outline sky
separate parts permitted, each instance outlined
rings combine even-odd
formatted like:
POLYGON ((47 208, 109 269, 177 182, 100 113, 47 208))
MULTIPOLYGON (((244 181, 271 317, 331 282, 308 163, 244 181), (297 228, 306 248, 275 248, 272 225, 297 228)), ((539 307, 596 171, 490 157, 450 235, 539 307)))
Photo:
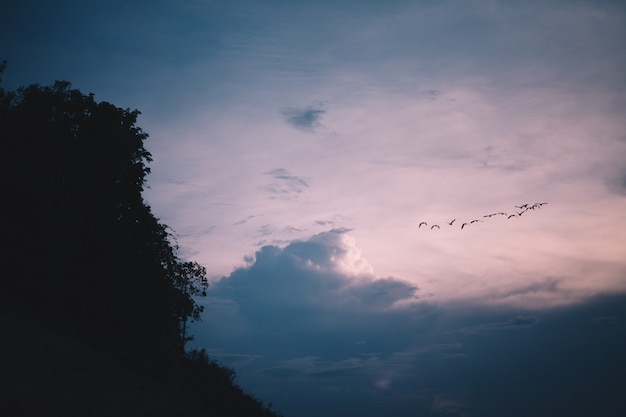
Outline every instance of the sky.
POLYGON ((144 197, 156 216, 175 231, 181 256, 205 265, 211 283, 202 322, 194 324, 195 345, 236 370, 239 385, 289 417, 338 416, 535 416, 611 414, 625 407, 620 399, 626 386, 626 148, 626 6, 619 1, 393 0, 280 1, 276 0, 36 1, 8 0, 0 14, 0 58, 9 61, 1 83, 6 88, 65 79, 82 91, 123 108, 141 110, 138 125, 150 135, 145 145, 154 158, 144 197))

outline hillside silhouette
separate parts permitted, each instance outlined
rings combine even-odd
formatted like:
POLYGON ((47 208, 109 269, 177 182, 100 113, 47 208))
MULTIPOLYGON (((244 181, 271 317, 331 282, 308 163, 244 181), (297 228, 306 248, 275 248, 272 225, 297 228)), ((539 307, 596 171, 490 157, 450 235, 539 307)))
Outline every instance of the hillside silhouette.
POLYGON ((5 92, 0 81, 1 188, 4 197, 0 210, 2 241, 0 303, 0 329, 3 339, 0 362, 1 414, 15 416, 79 415, 84 416, 168 416, 279 416, 234 383, 234 371, 217 363, 203 351, 186 351, 185 344, 190 338, 186 330, 188 321, 199 320, 202 308, 194 299, 205 294, 208 285, 202 265, 180 259, 169 228, 156 218, 142 196, 152 157, 143 145, 148 136, 136 124, 139 112, 120 108, 71 88, 70 82, 58 81, 50 86, 32 85, 5 92))

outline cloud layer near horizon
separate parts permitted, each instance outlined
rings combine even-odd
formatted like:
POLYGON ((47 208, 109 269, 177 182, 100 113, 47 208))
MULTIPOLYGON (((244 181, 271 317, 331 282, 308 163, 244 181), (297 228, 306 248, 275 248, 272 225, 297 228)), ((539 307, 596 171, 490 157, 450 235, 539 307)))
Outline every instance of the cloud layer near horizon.
POLYGON ((241 372, 238 380, 286 413, 305 417, 319 415, 340 416, 349 411, 368 415, 391 414, 399 416, 476 415, 528 415, 538 406, 557 414, 580 415, 595 409, 611 411, 617 406, 614 395, 624 384, 624 379, 611 380, 611 370, 626 365, 620 351, 626 345, 624 296, 592 299, 575 307, 530 310, 457 303, 443 305, 421 298, 420 290, 411 283, 393 277, 375 278, 371 267, 345 229, 334 229, 281 247, 271 245, 262 247, 248 263, 210 286, 203 323, 196 324, 197 346, 210 346, 209 352, 241 372), (544 392, 532 386, 535 379, 541 379, 547 388, 544 392), (570 375, 585 371, 586 379, 571 380, 570 375), (554 400, 555 393, 576 397, 554 400), (583 400, 604 397, 604 404, 583 400), (571 340, 566 349, 562 340, 571 340))

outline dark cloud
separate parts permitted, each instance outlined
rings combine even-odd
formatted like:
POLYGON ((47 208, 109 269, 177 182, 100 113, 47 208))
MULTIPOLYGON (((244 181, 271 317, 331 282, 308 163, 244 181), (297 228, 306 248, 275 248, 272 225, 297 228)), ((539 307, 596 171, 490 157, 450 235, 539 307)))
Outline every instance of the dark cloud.
MULTIPOLYGON (((377 278, 346 229, 333 229, 281 247, 272 245, 262 247, 242 266, 211 286, 202 323, 195 324, 196 345, 214 349, 215 356, 238 371, 238 382, 258 396, 273 403, 283 414, 304 417, 357 415, 365 417, 392 415, 400 417, 453 415, 494 417, 498 416, 613 415, 622 409, 622 394, 626 387, 626 356, 626 304, 624 296, 602 297, 582 305, 532 311, 472 305, 437 305, 416 299, 417 286, 393 277, 377 278)), ((525 292, 555 287, 556 281, 527 284, 525 292)))
POLYGON ((436 89, 429 89, 422 91, 422 94, 428 98, 430 100, 436 100, 441 97, 442 93, 440 90, 436 89))
POLYGON ((271 182, 258 188, 270 193, 287 196, 288 195, 301 193, 311 185, 303 178, 293 175, 287 170, 283 168, 279 168, 264 173, 262 174, 271 177, 271 182))
POLYGON ((539 318, 534 316, 517 316, 503 322, 490 323, 486 323, 462 327, 459 331, 465 333, 477 333, 510 330, 514 330, 528 328, 536 324, 539 320, 539 318))
POLYGON ((326 112, 322 107, 323 103, 317 103, 317 104, 302 108, 291 108, 283 110, 282 113, 287 123, 300 130, 307 132, 314 132, 322 126, 321 120, 326 112))

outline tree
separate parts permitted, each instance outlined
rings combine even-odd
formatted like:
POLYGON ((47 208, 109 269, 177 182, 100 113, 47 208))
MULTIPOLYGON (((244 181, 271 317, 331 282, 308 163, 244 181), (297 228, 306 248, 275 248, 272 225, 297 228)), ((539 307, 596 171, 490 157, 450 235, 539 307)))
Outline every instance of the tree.
MULTIPOLYGON (((51 86, 32 85, 8 92, 0 88, 0 186, 4 197, 0 215, 3 249, 0 267, 3 272, 0 290, 1 309, 4 314, 27 316, 60 327, 99 343, 108 343, 112 349, 148 352, 181 351, 187 339, 186 321, 199 319, 202 308, 194 298, 204 295, 207 284, 204 268, 195 262, 185 262, 178 258, 176 245, 171 242, 167 227, 160 223, 142 197, 152 155, 143 147, 148 135, 135 125, 139 112, 96 101, 93 94, 85 95, 71 87, 70 82, 58 81, 51 86)), ((0 76, 6 64, 0 65, 0 76)))

